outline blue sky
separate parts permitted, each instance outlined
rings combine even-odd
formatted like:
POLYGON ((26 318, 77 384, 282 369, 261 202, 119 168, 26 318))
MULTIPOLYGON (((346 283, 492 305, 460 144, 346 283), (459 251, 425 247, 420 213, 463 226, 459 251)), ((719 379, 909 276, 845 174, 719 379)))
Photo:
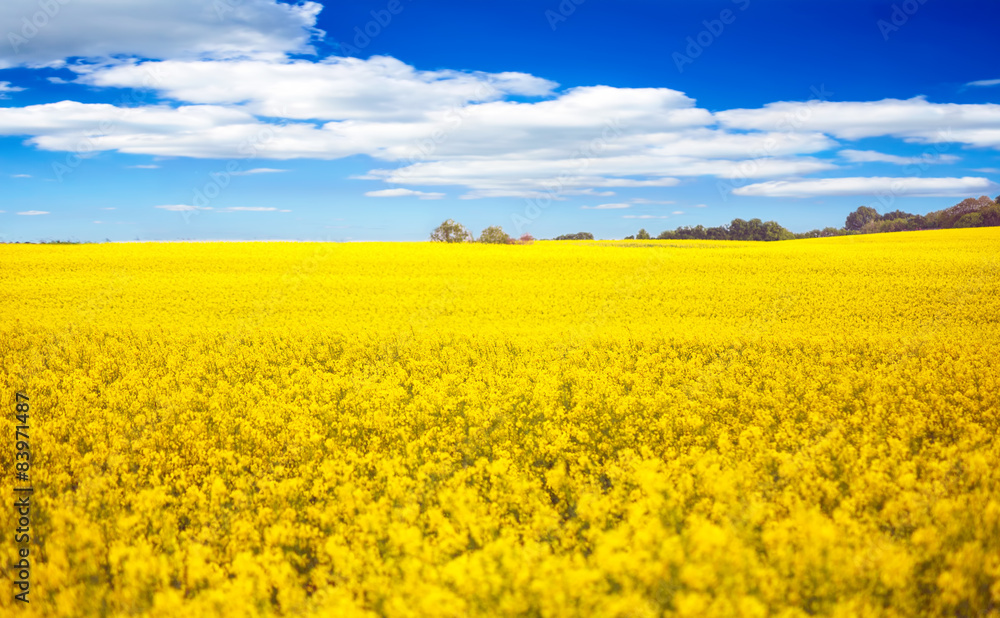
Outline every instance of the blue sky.
POLYGON ((736 217, 774 219, 794 231, 840 225, 858 205, 922 213, 1000 190, 1000 38, 995 33, 1000 4, 985 1, 751 0, 509 0, 503 3, 397 0, 289 4, 266 0, 6 0, 0 14, 0 241, 244 239, 359 240, 423 240, 445 218, 455 218, 477 233, 490 224, 542 238, 584 230, 604 239, 689 225, 720 225, 736 217))

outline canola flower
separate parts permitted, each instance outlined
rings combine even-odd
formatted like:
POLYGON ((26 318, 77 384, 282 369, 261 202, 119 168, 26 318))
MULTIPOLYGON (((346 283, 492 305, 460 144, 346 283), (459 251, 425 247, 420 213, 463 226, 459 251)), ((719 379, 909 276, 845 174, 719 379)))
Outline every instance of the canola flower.
MULTIPOLYGON (((537 243, 530 246, 403 244, 239 243, 48 246, 0 245, 0 390, 4 434, 13 436, 15 391, 31 396, 33 515, 31 602, 16 603, 8 568, 0 603, 3 615, 44 616, 807 616, 1000 616, 1000 229, 986 228, 766 243, 667 241, 537 243)), ((5 445, 0 456, 3 522, 13 522, 13 450, 5 445)), ((17 561, 7 524, 0 560, 17 561)))

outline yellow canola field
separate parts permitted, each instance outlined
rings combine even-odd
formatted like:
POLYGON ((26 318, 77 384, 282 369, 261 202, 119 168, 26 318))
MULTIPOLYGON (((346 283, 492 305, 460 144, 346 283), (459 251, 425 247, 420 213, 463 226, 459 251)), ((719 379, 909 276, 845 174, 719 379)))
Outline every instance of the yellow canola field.
POLYGON ((970 229, 764 243, 659 241, 539 243, 529 246, 282 243, 124 244, 69 246, 0 245, 0 369, 3 566, 18 561, 14 541, 15 391, 30 397, 31 588, 29 605, 14 601, 14 569, 4 569, 0 611, 4 616, 839 616, 1000 615, 1000 229, 970 229))

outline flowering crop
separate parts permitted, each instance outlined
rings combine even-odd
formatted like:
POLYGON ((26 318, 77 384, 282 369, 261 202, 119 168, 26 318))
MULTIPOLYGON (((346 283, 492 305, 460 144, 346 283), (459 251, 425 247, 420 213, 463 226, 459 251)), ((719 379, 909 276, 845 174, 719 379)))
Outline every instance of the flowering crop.
MULTIPOLYGON (((0 245, 0 402, 12 411, 17 390, 32 397, 32 594, 28 606, 0 593, 0 609, 26 616, 529 615, 645 616, 1000 615, 1000 229, 985 228, 765 243, 665 241, 537 243, 523 246, 407 244, 236 243, 51 246, 0 245)), ((14 452, 3 448, 3 521, 13 521, 14 452)), ((5 565, 17 561, 9 537, 1 552, 5 565)), ((15 420, 5 412, 3 430, 13 436, 15 420)))

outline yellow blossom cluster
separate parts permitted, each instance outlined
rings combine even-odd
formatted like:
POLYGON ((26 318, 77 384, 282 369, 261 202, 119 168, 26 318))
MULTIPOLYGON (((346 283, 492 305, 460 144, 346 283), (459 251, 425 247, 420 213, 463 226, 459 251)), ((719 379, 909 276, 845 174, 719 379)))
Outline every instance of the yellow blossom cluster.
MULTIPOLYGON (((164 243, 51 246, 0 245, 0 400, 6 444, 0 447, 1 521, 13 523, 15 392, 30 397, 32 516, 30 604, 15 601, 11 569, 3 571, 0 614, 30 617, 99 616, 1000 616, 1000 229, 982 228, 762 243, 674 241, 538 242, 529 246, 355 243, 164 243)), ((18 559, 12 523, 5 523, 0 558, 6 567, 18 559)))

